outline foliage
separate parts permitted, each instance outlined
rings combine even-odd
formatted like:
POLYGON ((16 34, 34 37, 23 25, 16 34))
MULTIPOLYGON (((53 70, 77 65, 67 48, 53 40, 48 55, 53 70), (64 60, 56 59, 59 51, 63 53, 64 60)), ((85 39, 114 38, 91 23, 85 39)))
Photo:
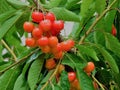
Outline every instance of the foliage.
MULTIPOLYGON (((25 0, 24 2, 19 0, 0 0, 0 90, 68 90, 71 88, 71 84, 68 80, 67 73, 71 71, 75 71, 80 86, 80 90, 94 90, 93 81, 95 81, 99 87, 95 90, 120 90, 120 50, 120 1, 118 0, 25 0), (23 23, 26 21, 31 21, 31 12, 36 9, 40 9, 39 10, 45 13, 49 11, 55 14, 57 20, 63 20, 65 23, 70 21, 74 24, 71 32, 68 37, 62 36, 62 39, 73 39, 75 42, 75 44, 71 51, 65 52, 62 58, 58 61, 56 66, 53 70, 49 70, 45 68, 45 60, 53 55, 42 53, 40 48, 36 47, 37 48, 31 48, 27 47, 24 43, 24 38, 29 36, 29 33, 24 32, 23 27, 23 23), (95 65, 95 69, 89 77, 84 70, 85 67, 89 61, 93 61, 95 65), (111 32, 113 24, 116 28, 118 34, 114 37, 111 32), (65 69, 56 77, 58 73, 59 66, 60 64, 64 65, 65 69)), ((73 90, 79 90, 78 88, 73 90)))

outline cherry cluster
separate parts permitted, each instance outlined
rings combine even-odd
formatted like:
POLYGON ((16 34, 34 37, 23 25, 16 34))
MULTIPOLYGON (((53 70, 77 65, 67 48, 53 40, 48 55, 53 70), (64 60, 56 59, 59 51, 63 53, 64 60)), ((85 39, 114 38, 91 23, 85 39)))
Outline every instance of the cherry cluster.
POLYGON ((60 34, 60 31, 64 29, 64 22, 61 20, 56 20, 56 19, 55 15, 51 12, 49 12, 45 14, 41 12, 37 11, 33 11, 31 16, 32 20, 31 22, 28 21, 24 22, 23 27, 25 32, 30 33, 31 35, 31 37, 25 39, 27 40, 25 40, 26 46, 33 47, 39 47, 42 51, 44 53, 49 53, 53 55, 53 58, 51 58, 47 60, 46 61, 46 66, 47 69, 51 69, 55 67, 56 65, 54 64, 56 64, 54 59, 57 59, 58 60, 62 58, 63 54, 63 52, 69 51, 74 45, 74 41, 71 39, 64 41, 61 42, 58 38, 58 34, 60 34), (47 64, 48 63, 52 63, 51 67, 49 67, 49 64, 47 64))

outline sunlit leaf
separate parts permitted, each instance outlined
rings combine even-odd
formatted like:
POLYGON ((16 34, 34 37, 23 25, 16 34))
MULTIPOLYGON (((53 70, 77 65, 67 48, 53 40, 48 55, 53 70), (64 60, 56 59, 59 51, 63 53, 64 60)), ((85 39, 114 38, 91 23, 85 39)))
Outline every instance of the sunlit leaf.
POLYGON ((40 57, 34 61, 31 66, 28 74, 28 83, 30 87, 31 90, 34 90, 36 85, 39 78, 40 72, 41 72, 44 61, 45 60, 41 57, 40 57))

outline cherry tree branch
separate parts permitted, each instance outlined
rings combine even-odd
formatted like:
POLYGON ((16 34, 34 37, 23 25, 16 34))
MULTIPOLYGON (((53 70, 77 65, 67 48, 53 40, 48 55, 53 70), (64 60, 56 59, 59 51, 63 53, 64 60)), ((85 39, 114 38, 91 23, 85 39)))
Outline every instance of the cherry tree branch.
POLYGON ((12 49, 8 46, 4 40, 2 38, 1 42, 9 52, 10 52, 14 59, 13 58, 14 62, 17 62, 17 58, 15 54, 12 49))
POLYGON ((117 1, 118 0, 114 0, 107 8, 108 9, 105 9, 101 15, 97 18, 96 19, 87 31, 81 38, 79 42, 79 44, 82 44, 87 36, 88 36, 94 27, 102 18, 111 8, 117 1))

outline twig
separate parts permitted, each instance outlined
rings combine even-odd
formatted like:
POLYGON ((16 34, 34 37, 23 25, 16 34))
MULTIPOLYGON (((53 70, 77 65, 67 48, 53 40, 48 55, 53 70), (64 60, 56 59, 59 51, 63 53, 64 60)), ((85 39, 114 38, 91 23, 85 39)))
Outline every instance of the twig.
POLYGON ((61 62, 61 60, 60 58, 58 65, 57 65, 55 70, 52 75, 51 75, 49 79, 43 86, 40 90, 44 90, 44 89, 52 79, 56 74, 58 70, 59 66, 61 62))
POLYGON ((105 90, 102 84, 92 75, 92 79, 93 78, 95 82, 97 82, 99 86, 100 86, 102 90, 105 90))
POLYGON ((92 30, 93 28, 100 20, 111 8, 116 2, 118 0, 114 0, 107 8, 108 9, 104 10, 102 14, 97 18, 96 19, 94 22, 87 31, 81 38, 79 42, 79 44, 82 44, 83 43, 85 39, 89 34, 92 30))
POLYGON ((16 62, 4 69, 0 71, 0 75, 11 68, 20 63, 24 61, 25 61, 25 59, 32 55, 32 54, 38 50, 37 48, 36 50, 35 50, 26 56, 16 62))
POLYGON ((13 58, 14 62, 17 62, 17 58, 14 52, 12 52, 14 51, 10 49, 10 48, 2 38, 1 42, 9 52, 10 52, 14 59, 13 58))

